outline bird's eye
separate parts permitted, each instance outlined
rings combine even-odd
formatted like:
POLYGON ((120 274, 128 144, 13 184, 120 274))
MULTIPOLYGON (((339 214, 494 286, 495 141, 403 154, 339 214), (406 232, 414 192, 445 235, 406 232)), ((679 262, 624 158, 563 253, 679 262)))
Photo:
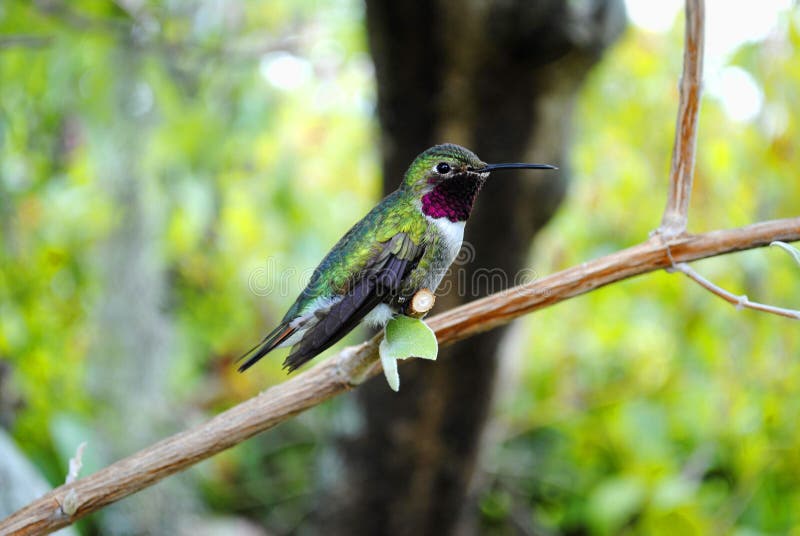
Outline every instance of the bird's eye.
POLYGON ((451 167, 448 163, 444 162, 441 162, 437 164, 435 169, 437 173, 443 175, 448 173, 451 171, 451 167))

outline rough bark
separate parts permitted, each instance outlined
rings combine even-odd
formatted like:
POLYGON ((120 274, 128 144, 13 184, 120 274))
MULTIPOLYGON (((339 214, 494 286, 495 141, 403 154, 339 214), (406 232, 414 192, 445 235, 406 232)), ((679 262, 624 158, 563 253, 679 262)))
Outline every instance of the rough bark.
MULTIPOLYGON (((438 2, 367 0, 367 24, 378 84, 378 112, 382 130, 383 167, 386 191, 394 188, 413 157, 431 144, 446 142, 462 143, 488 162, 519 160, 553 163, 562 167, 558 174, 508 174, 488 184, 480 196, 464 237, 477 256, 455 267, 450 291, 438 298, 437 307, 442 310, 511 285, 515 274, 524 267, 531 239, 552 216, 565 195, 568 176, 569 131, 575 96, 588 71, 625 26, 622 1, 598 0, 577 3, 558 0, 534 2, 514 1, 467 2, 448 0, 438 2), (474 285, 481 271, 498 269, 508 276, 504 281, 489 277, 474 285)), ((469 487, 491 403, 498 363, 498 348, 505 330, 495 330, 446 349, 437 363, 416 362, 403 368, 403 387, 398 395, 388 390, 381 380, 371 382, 355 394, 363 427, 343 440, 340 452, 346 465, 342 482, 331 493, 327 528, 341 534, 443 534, 468 531, 469 487), (451 354, 461 354, 458 360, 446 359, 451 354)))

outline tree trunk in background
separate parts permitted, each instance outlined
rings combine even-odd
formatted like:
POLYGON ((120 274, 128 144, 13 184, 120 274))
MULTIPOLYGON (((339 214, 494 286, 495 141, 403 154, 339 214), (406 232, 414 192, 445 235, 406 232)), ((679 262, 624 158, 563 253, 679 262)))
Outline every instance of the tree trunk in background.
MULTIPOLYGON (((371 49, 376 68, 386 191, 395 189, 410 161, 427 146, 453 141, 473 149, 485 162, 526 161, 559 164, 560 172, 505 173, 502 178, 491 178, 478 200, 464 238, 475 250, 475 260, 457 267, 468 286, 455 284, 436 304, 440 310, 508 286, 525 264, 532 237, 552 216, 565 195, 568 176, 569 134, 575 97, 589 69, 625 27, 622 0, 478 1, 442 0, 438 2, 367 0, 367 22, 371 49), (501 269, 509 278, 503 283, 487 278, 476 288, 469 284, 477 270, 501 269)), ((498 363, 498 347, 505 330, 499 329, 443 350, 437 363, 419 361, 402 366, 400 393, 389 391, 382 377, 370 382, 355 393, 363 426, 344 439, 339 451, 345 462, 344 478, 326 501, 330 524, 325 528, 339 534, 441 534, 470 532, 473 509, 469 508, 469 488, 491 404, 498 363)))
MULTIPOLYGON (((167 293, 166 269, 162 253, 161 208, 156 179, 141 162, 153 119, 152 96, 141 75, 143 60, 134 43, 122 41, 113 56, 118 68, 112 89, 119 119, 112 125, 102 123, 96 128, 94 143, 99 149, 105 184, 118 212, 108 239, 99 255, 103 289, 96 311, 98 330, 91 356, 90 390, 96 405, 95 435, 101 440, 87 446, 87 455, 97 455, 104 465, 129 454, 131 449, 146 446, 178 428, 179 413, 169 395, 168 373, 171 353, 172 321, 164 312, 167 293)), ((175 534, 188 517, 198 512, 198 505, 192 490, 190 473, 184 473, 106 508, 96 520, 103 534, 175 534)))

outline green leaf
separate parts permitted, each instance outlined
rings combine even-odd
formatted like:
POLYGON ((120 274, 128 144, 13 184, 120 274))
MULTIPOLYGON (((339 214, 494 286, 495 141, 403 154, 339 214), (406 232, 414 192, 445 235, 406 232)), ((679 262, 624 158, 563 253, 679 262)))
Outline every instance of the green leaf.
POLYGON ((385 376, 390 387, 395 391, 399 390, 400 380, 397 365, 397 360, 412 357, 435 360, 438 353, 438 343, 432 330, 421 320, 406 316, 399 316, 389 320, 384 329, 384 338, 379 347, 379 353, 385 376))
POLYGON ((396 358, 390 355, 385 337, 379 346, 379 351, 381 362, 386 380, 392 390, 398 393, 400 382, 396 358))
POLYGON ((387 350, 395 359, 404 359, 412 357, 435 360, 438 353, 438 343, 434 333, 422 320, 406 316, 397 316, 389 321, 385 327, 385 340, 387 344, 387 350))

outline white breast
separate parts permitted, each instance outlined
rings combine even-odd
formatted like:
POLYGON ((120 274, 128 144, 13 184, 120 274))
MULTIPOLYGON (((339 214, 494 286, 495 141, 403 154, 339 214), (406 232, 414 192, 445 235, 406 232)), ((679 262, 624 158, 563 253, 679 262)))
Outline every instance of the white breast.
POLYGON ((446 218, 432 218, 428 217, 428 220, 432 222, 438 229, 446 245, 447 256, 450 263, 455 259, 462 246, 465 225, 466 221, 453 222, 446 218))
POLYGON ((437 288, 447 270, 456 258, 461 248, 462 244, 465 225, 465 221, 453 222, 446 218, 436 218, 426 217, 436 228, 445 247, 442 250, 441 256, 433 261, 430 272, 423 286, 428 288, 433 291, 437 288))

